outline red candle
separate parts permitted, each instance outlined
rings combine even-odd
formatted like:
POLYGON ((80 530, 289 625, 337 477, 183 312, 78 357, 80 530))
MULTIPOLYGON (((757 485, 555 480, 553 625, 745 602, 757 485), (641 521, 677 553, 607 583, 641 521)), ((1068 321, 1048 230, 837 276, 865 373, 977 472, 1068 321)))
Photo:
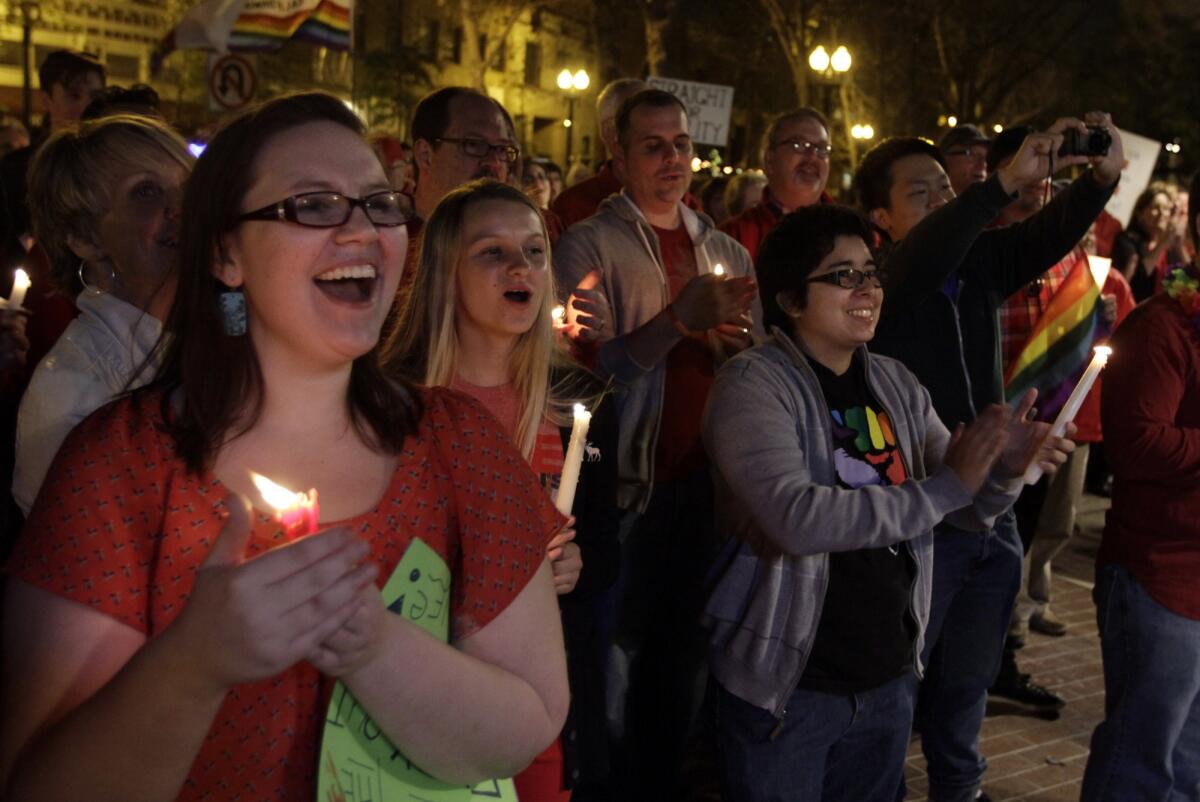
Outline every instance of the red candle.
POLYGON ((281 486, 264 476, 251 471, 251 478, 265 502, 276 510, 276 520, 284 526, 285 535, 290 540, 316 533, 318 529, 319 510, 317 489, 311 489, 306 493, 296 493, 281 486))

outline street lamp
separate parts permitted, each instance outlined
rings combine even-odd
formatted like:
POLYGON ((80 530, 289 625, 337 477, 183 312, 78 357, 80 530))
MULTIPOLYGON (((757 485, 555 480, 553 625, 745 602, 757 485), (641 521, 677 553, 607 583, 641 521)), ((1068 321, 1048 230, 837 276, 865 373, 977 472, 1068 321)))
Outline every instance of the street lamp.
POLYGON ((567 131, 566 152, 566 169, 570 168, 573 142, 573 121, 577 96, 588 88, 590 84, 590 78, 586 70, 582 69, 573 72, 569 69, 564 69, 557 75, 557 85, 567 95, 568 107, 567 117, 562 122, 567 131))
POLYGON ((851 127, 851 136, 856 139, 867 140, 873 139, 875 132, 873 128, 870 124, 857 124, 851 127))
POLYGON ((829 69, 830 63, 830 57, 823 46, 818 45, 810 54, 808 61, 810 68, 817 72, 822 73, 829 69))
POLYGON ((850 53, 844 45, 838 47, 834 52, 830 58, 830 66, 835 72, 842 73, 846 72, 850 69, 852 62, 852 58, 850 53))

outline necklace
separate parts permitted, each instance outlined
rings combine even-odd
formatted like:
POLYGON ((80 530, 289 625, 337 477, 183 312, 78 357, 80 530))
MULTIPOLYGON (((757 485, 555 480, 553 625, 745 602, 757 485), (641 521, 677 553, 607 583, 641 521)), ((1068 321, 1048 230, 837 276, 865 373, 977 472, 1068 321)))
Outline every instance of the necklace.
POLYGON ((1164 282, 1163 286, 1167 294, 1181 305, 1196 330, 1200 333, 1200 280, 1185 267, 1181 267, 1174 270, 1164 282))

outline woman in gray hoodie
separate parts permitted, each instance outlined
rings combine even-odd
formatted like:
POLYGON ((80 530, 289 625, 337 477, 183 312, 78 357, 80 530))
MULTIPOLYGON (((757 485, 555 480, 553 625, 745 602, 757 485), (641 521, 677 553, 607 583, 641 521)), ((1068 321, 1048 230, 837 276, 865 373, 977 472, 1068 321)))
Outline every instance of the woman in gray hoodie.
POLYGON ((706 413, 704 436, 717 487, 718 531, 728 538, 705 615, 712 632, 710 662, 724 798, 748 802, 772 800, 894 800, 906 753, 930 600, 933 526, 948 516, 965 529, 985 529, 1016 497, 1026 465, 1035 458, 1052 471, 1071 445, 1048 437, 1048 426, 1024 421, 1034 395, 1024 397, 1015 412, 997 404, 952 435, 938 419, 927 392, 900 362, 868 353, 883 300, 886 275, 874 264, 870 226, 855 212, 843 207, 821 204, 789 214, 764 242, 757 266, 769 341, 734 358, 718 373, 706 413))

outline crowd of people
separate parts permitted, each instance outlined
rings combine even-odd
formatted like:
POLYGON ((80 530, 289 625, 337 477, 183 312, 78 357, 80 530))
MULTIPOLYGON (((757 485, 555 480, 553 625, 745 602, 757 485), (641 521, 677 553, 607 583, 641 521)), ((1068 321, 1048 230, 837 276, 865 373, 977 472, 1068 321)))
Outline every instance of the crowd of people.
POLYGON ((1056 637, 1068 630, 1052 609, 1052 560, 1071 536, 1090 465, 1112 475, 1112 503, 1097 563, 1095 596, 1105 674, 1106 716, 1093 735, 1082 802, 1200 799, 1200 461, 1200 176, 1188 190, 1154 182, 1139 198, 1128 228, 1103 211, 1122 178, 1122 136, 1106 112, 988 136, 966 124, 942 138, 889 137, 858 163, 849 205, 829 193, 830 125, 814 108, 787 109, 769 122, 753 172, 694 184, 687 107, 675 96, 626 77, 599 92, 596 113, 607 162, 568 170, 522 151, 509 111, 487 94, 464 87, 439 87, 416 105, 408 142, 372 136, 339 98, 316 92, 275 97, 222 123, 197 159, 159 111, 152 90, 107 88, 104 67, 84 53, 53 52, 39 73, 48 119, 29 145, 18 130, 0 164, 3 263, 32 277, 24 302, 0 309, 0 385, 6 422, 0 796, 22 799, 501 799, 534 802, 692 799, 713 791, 729 802, 902 800, 909 740, 920 737, 933 802, 987 800, 979 738, 989 694, 1048 712, 1066 703, 1017 666, 1028 629, 1056 637), (1098 342, 1113 348, 1106 376, 1064 431, 1051 428, 1098 342), (1072 154, 1063 142, 1092 129, 1109 137, 1103 152, 1072 154), (289 490, 282 502, 263 490, 262 476, 289 490))

